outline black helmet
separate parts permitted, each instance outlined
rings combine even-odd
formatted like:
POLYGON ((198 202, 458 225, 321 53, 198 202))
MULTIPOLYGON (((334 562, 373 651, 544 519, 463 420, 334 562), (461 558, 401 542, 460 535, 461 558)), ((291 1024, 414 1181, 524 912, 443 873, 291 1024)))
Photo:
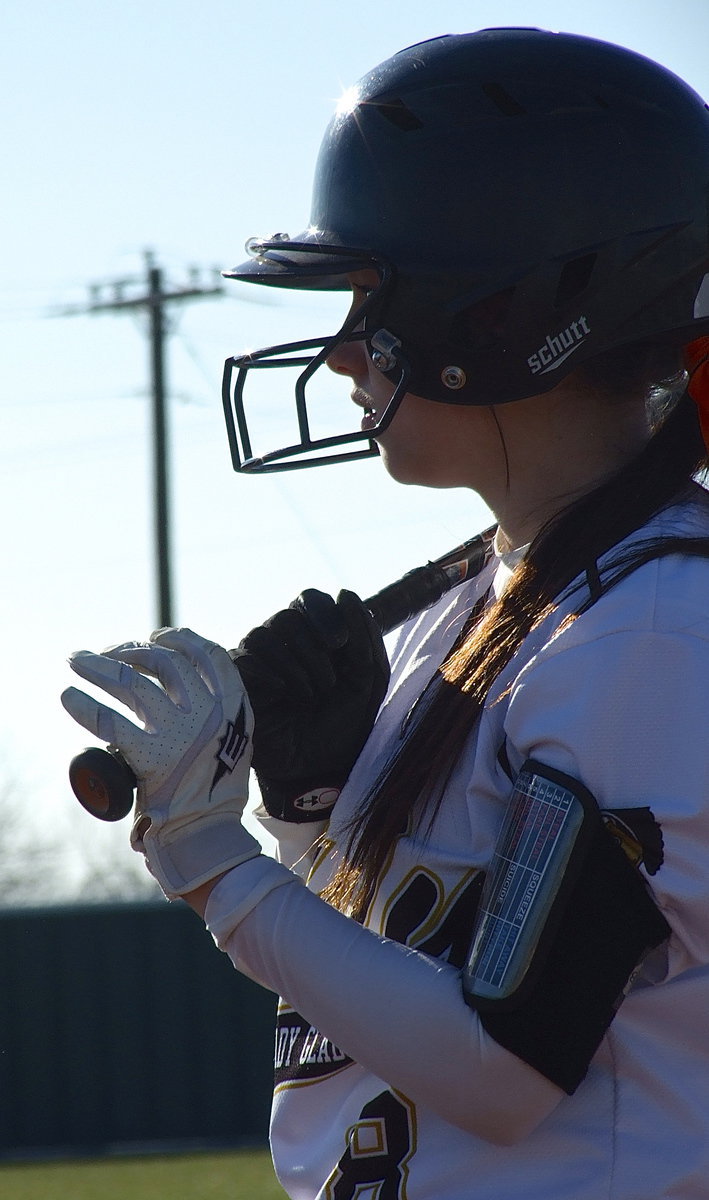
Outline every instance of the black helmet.
POLYGON ((709 111, 698 95, 669 71, 630 50, 585 37, 508 27, 437 38, 404 50, 371 71, 340 106, 326 133, 317 163, 310 226, 293 240, 284 234, 246 244, 252 257, 226 277, 286 288, 348 289, 347 273, 374 266, 381 282, 333 337, 283 345, 227 361, 224 398, 236 469, 279 469, 376 453, 375 445, 332 455, 330 448, 370 439, 388 424, 406 390, 446 404, 492 405, 548 391, 577 366, 614 347, 650 340, 682 345, 709 331, 709 111), (375 363, 397 387, 378 429, 317 440, 309 435, 305 383, 340 341, 365 339, 375 363), (253 458, 243 406, 244 381, 251 367, 304 364, 296 389, 301 442, 253 458), (233 367, 240 368, 232 396, 233 367))

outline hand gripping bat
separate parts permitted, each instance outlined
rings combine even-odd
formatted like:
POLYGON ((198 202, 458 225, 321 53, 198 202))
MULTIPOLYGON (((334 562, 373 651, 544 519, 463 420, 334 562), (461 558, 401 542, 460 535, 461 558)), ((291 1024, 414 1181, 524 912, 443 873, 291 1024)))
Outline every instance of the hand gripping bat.
MULTIPOLYGON (((493 526, 434 561, 413 570, 364 601, 384 635, 431 606, 444 594, 461 583, 479 574, 485 564, 495 531, 493 526)), ((69 769, 70 786, 79 802, 93 817, 112 823, 126 817, 132 808, 137 781, 131 768, 118 752, 92 747, 83 750, 72 759, 69 769)))

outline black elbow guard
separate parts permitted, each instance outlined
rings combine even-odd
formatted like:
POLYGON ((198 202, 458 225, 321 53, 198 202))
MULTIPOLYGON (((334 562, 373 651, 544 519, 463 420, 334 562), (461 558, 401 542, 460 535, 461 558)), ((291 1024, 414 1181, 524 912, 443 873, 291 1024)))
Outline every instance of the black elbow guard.
POLYGON ((463 976, 465 1000, 478 1011, 481 1022, 492 1038, 571 1095, 585 1076, 589 1064, 645 956, 669 937, 669 925, 657 908, 640 873, 606 827, 594 797, 575 779, 528 759, 518 775, 485 884, 471 951, 463 976))

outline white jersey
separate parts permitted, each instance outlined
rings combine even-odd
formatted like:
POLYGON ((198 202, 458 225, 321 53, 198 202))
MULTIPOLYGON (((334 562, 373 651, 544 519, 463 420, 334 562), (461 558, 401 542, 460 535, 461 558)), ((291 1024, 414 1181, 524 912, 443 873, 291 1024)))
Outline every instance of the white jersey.
MULTIPOLYGON (((574 620, 579 592, 534 629, 496 683, 445 792, 430 835, 414 832, 396 841, 363 929, 316 898, 329 878, 350 817, 398 742, 412 707, 455 640, 476 600, 504 583, 507 568, 498 560, 402 630, 393 653, 390 689, 374 729, 339 799, 306 888, 283 886, 304 870, 314 826, 268 825, 281 833, 281 865, 259 858, 232 871, 213 891, 206 914, 209 927, 238 967, 280 993, 272 1140, 275 1168, 293 1200, 510 1200, 517 1196, 539 1200, 697 1200, 709 1193, 709 559, 671 556, 640 567, 574 620), (480 889, 517 771, 529 757, 579 780, 645 848, 643 875, 672 932, 668 943, 646 961, 574 1094, 568 1096, 486 1037, 476 1013, 462 1002, 460 978, 480 889)), ((695 500, 667 511, 636 536, 709 536, 709 497, 698 490, 695 500)))

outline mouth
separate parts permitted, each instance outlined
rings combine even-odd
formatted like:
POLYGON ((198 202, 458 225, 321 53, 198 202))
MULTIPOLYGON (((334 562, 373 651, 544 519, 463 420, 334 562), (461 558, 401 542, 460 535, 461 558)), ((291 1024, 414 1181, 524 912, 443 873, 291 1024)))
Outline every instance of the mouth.
POLYGON ((360 428, 363 432, 376 427, 378 420, 378 416, 371 397, 362 389, 357 387, 352 391, 351 396, 352 401, 359 407, 365 411, 361 421, 360 428))

